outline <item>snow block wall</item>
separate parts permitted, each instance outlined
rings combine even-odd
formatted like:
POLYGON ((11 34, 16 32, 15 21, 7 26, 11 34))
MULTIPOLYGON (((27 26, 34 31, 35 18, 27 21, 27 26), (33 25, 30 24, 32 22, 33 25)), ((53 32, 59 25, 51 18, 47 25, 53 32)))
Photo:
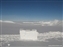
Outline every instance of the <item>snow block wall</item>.
POLYGON ((37 39, 38 34, 37 30, 20 30, 20 40, 25 40, 29 41, 30 40, 36 41, 37 39))

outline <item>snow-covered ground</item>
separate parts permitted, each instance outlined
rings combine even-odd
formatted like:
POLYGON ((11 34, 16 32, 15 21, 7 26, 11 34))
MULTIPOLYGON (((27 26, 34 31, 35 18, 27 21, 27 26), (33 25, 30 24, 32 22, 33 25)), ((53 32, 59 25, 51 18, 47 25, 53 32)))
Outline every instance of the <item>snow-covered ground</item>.
MULTIPOLYGON (((36 41, 45 41, 49 39, 54 39, 52 38, 56 39, 59 38, 63 38, 63 32, 48 32, 44 33, 39 33, 39 35, 37 37, 38 40, 36 41)), ((20 35, 19 34, 11 35, 13 34, 9 35, 0 35, 0 42, 3 41, 22 41, 20 39, 20 35)))

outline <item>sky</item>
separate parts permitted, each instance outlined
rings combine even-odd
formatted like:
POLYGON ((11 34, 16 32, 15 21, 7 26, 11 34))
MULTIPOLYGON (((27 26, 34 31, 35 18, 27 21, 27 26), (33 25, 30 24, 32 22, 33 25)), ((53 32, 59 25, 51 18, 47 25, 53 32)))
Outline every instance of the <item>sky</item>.
POLYGON ((2 18, 1 20, 1 15, 0 16, 1 21, 2 20, 6 20, 19 21, 35 21, 48 20, 54 20, 55 19, 62 20, 62 0, 2 0, 1 4, 2 3, 0 6, 0 11, 1 9, 0 14, 1 14, 2 14, 2 18), (2 5, 2 6, 1 7, 1 5, 2 5))

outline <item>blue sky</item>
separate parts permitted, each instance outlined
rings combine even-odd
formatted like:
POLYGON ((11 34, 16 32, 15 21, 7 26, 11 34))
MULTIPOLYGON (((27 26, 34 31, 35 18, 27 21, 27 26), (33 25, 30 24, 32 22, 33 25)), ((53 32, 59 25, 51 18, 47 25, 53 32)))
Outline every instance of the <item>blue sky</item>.
MULTIPOLYGON (((62 1, 60 0, 48 0, 50 1, 44 0, 33 0, 35 1, 31 0, 23 0, 25 1, 21 0, 16 1, 18 0, 2 0, 2 19, 5 20, 19 21, 35 21, 48 20, 52 20, 57 19, 62 20, 62 1)), ((1 14, 1 10, 0 12, 1 14)), ((1 8, 1 7, 0 6, 0 8, 1 8)), ((0 14, 0 16, 1 16, 1 15, 0 14)))

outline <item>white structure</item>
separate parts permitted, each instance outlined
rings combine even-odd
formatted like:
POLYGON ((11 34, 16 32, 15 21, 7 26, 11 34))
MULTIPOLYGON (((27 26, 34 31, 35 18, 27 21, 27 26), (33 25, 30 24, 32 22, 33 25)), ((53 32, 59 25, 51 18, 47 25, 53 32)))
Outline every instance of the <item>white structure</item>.
POLYGON ((36 41, 37 39, 38 34, 37 30, 20 30, 20 40, 25 40, 29 41, 30 40, 36 41))
POLYGON ((10 44, 8 44, 8 47, 10 47, 10 44))

